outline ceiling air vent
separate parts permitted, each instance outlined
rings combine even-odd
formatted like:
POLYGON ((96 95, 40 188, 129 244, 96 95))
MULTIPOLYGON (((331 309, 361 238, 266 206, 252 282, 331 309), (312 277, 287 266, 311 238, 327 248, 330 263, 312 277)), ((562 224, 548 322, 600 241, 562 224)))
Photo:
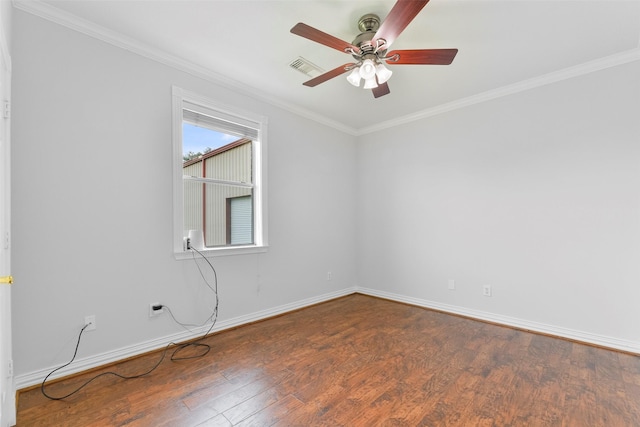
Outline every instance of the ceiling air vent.
POLYGON ((293 61, 288 65, 292 68, 312 78, 314 78, 324 73, 324 70, 307 60, 301 57, 299 57, 293 61))

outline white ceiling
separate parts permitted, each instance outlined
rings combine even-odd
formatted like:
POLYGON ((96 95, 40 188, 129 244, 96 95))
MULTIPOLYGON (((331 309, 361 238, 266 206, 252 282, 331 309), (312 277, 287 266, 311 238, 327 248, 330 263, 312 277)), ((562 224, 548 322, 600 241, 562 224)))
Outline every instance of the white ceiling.
POLYGON ((640 0, 548 0, 431 0, 393 44, 392 49, 459 48, 458 55, 450 66, 420 65, 398 65, 389 67, 394 73, 389 82, 390 94, 374 100, 370 91, 351 86, 343 75, 310 89, 302 84, 308 77, 288 66, 299 55, 328 71, 351 60, 351 56, 289 33, 290 28, 300 21, 349 42, 358 34, 357 21, 365 13, 377 13, 383 20, 394 4, 394 0, 347 1, 271 0, 244 1, 240 0, 47 0, 41 1, 13 0, 17 7, 122 45, 132 45, 139 52, 153 52, 156 57, 172 58, 176 63, 199 70, 228 85, 356 134, 402 121, 438 109, 590 71, 617 63, 640 59, 640 0))

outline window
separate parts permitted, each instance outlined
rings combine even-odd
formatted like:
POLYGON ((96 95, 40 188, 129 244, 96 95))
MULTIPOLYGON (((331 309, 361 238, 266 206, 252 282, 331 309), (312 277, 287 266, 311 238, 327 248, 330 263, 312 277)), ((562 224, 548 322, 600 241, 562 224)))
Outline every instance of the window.
POLYGON ((266 118, 221 105, 198 95, 173 87, 174 151, 174 251, 179 259, 186 251, 185 240, 189 234, 202 236, 200 249, 210 254, 230 254, 247 252, 264 251, 266 247, 265 174, 266 118))

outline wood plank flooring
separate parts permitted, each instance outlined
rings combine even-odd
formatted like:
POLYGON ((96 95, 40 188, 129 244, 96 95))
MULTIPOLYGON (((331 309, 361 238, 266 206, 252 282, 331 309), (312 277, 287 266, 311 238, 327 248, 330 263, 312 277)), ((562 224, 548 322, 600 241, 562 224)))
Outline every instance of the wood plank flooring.
MULTIPOLYGON (((178 426, 524 426, 551 426, 602 427, 640 426, 640 357, 489 324, 357 294, 208 337, 211 352, 203 358, 176 362, 166 360, 150 376, 126 381, 113 377, 101 377, 79 393, 63 401, 49 401, 36 389, 19 393, 18 426, 178 426)), ((158 361, 158 352, 109 367, 127 376, 146 371, 158 361)), ((93 372, 50 385, 49 392, 62 395, 97 373, 93 372)))

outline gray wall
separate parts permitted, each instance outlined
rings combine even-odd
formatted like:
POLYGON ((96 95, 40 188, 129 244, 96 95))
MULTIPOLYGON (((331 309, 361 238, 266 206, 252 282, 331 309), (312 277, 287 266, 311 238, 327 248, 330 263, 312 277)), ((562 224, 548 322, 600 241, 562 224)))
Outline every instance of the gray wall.
POLYGON ((640 267, 640 88, 640 65, 638 61, 522 92, 368 135, 358 146, 359 193, 358 261, 359 285, 382 292, 500 320, 519 321, 574 335, 586 332, 590 339, 609 338, 632 344, 640 352, 640 267), (482 285, 492 285, 493 297, 482 296, 482 285), (455 291, 448 290, 448 279, 455 279, 455 291))
POLYGON ((218 271, 221 321, 355 287, 355 143, 355 138, 200 79, 20 11, 14 13, 13 209, 14 341, 15 370, 18 376, 54 366, 68 360, 85 315, 97 315, 97 330, 84 335, 79 357, 88 357, 128 347, 183 331, 166 316, 149 320, 148 305, 155 300, 169 305, 177 316, 189 323, 205 320, 209 313, 201 300, 208 294, 192 261, 175 261, 172 251, 172 188, 171 85, 177 86, 268 117, 269 252, 265 253, 214 258, 213 262, 218 271), (326 271, 332 270, 333 280, 326 281, 326 271))

